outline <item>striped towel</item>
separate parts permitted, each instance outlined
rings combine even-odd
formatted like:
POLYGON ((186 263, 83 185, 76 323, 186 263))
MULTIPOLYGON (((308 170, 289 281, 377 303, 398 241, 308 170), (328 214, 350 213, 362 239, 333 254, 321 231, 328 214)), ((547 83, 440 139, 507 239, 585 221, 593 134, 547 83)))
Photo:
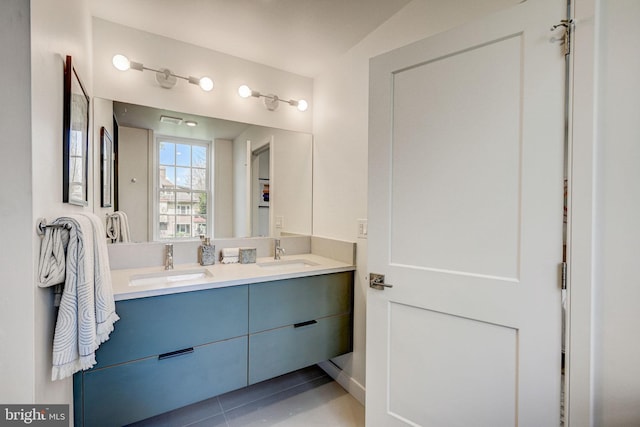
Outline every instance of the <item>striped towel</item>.
POLYGON ((109 262, 106 245, 104 228, 99 218, 93 214, 82 214, 59 218, 53 223, 64 224, 65 228, 57 228, 63 233, 68 233, 68 242, 66 250, 66 276, 54 334, 52 380, 62 379, 72 375, 77 371, 91 368, 96 363, 95 351, 102 342, 106 341, 113 330, 113 325, 119 318, 116 313, 111 281, 109 262))
POLYGON ((125 212, 121 211, 117 211, 107 216, 106 225, 106 235, 113 243, 120 242, 126 243, 131 241, 131 239, 128 218, 125 212))
POLYGON ((41 287, 47 287, 54 286, 54 306, 59 307, 65 278, 65 251, 68 244, 69 236, 69 231, 56 227, 47 227, 44 232, 44 236, 41 244, 38 268, 38 285, 41 287))

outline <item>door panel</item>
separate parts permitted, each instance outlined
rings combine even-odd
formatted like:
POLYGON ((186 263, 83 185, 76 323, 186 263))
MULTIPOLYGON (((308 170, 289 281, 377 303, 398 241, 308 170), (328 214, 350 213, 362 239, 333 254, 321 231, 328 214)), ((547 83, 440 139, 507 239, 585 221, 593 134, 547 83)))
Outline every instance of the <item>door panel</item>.
POLYGON ((510 328, 397 303, 392 303, 390 309, 391 318, 389 367, 390 391, 389 412, 416 425, 421 420, 429 420, 433 426, 451 425, 453 420, 442 416, 448 414, 456 414, 455 423, 464 426, 494 426, 509 425, 515 418, 515 402, 514 391, 517 387, 516 374, 517 330, 510 328), (421 338, 429 345, 416 349, 412 344, 415 329, 421 331, 421 338), (417 376, 415 366, 423 368, 417 376), (455 364, 456 369, 442 369, 455 364), (413 325, 410 330, 401 325, 413 325))
POLYGON ((565 9, 562 0, 528 1, 450 31, 374 58, 370 68, 369 191, 369 228, 368 265, 371 272, 384 274, 393 288, 367 291, 367 426, 417 425, 430 426, 558 426, 560 402, 561 308, 558 267, 562 260, 564 59, 560 47, 550 41, 549 27, 564 17, 565 9))
POLYGON ((391 198, 391 262, 410 266, 517 279, 519 274, 520 182, 522 81, 521 34, 436 59, 393 74, 393 120, 391 198), (420 201, 416 210, 416 198, 420 201))

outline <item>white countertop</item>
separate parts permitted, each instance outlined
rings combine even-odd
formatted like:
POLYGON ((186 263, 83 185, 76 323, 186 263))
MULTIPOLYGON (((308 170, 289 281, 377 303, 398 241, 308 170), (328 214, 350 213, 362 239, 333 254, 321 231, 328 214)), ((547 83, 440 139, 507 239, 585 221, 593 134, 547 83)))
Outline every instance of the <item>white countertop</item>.
POLYGON ((301 277, 356 270, 355 266, 332 259, 313 254, 281 256, 281 262, 306 261, 315 265, 295 266, 282 266, 276 269, 260 267, 259 264, 275 262, 273 257, 258 258, 257 263, 247 264, 217 264, 210 266, 202 266, 196 263, 175 265, 173 270, 165 271, 163 266, 132 269, 111 270, 112 283, 115 301, 216 288, 301 277), (183 272, 202 271, 206 269, 209 276, 179 282, 131 286, 130 281, 132 276, 141 276, 167 273, 176 274, 183 272))

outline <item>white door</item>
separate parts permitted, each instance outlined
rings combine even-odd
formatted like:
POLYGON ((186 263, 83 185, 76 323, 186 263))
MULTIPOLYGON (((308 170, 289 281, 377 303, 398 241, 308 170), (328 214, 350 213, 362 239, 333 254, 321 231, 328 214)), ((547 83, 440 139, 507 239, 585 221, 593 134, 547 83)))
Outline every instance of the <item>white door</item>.
POLYGON ((551 41, 550 27, 565 17, 563 0, 531 0, 459 28, 374 58, 371 63, 369 150, 369 226, 368 265, 371 272, 384 274, 391 287, 384 290, 367 289, 367 339, 366 414, 367 426, 419 425, 424 426, 529 426, 533 427, 558 426, 560 418, 561 350, 561 305, 559 264, 562 260, 564 59, 559 45, 551 41))

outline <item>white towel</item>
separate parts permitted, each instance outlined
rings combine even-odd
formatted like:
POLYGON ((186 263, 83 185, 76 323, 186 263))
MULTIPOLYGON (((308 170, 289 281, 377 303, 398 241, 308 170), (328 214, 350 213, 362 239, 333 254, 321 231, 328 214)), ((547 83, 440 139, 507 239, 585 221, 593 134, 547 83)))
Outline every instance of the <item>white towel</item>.
POLYGON ((113 328, 113 323, 119 319, 115 310, 106 243, 104 239, 105 231, 99 218, 93 214, 84 213, 56 219, 55 224, 64 224, 68 229, 57 228, 64 233, 68 233, 68 242, 66 250, 66 277, 54 333, 52 380, 61 379, 72 375, 77 371, 91 368, 96 363, 95 351, 101 343, 107 340, 113 328))
POLYGON ((239 261, 239 248, 235 247, 237 248, 222 248, 220 252, 221 263, 224 264, 238 263, 239 261))
POLYGON ((69 238, 69 231, 61 229, 61 227, 46 227, 44 231, 44 237, 41 243, 39 263, 38 266, 38 285, 41 287, 47 287, 54 286, 54 306, 59 307, 63 290, 63 285, 65 278, 66 262, 65 253, 69 238))
POLYGON ((118 242, 126 243, 131 241, 130 231, 128 217, 124 211, 117 211, 107 216, 106 225, 106 235, 113 243, 118 242))
POLYGON ((40 287, 48 287, 63 283, 65 278, 65 248, 67 247, 69 236, 69 231, 60 229, 62 227, 46 227, 41 245, 38 269, 38 283, 40 287))

